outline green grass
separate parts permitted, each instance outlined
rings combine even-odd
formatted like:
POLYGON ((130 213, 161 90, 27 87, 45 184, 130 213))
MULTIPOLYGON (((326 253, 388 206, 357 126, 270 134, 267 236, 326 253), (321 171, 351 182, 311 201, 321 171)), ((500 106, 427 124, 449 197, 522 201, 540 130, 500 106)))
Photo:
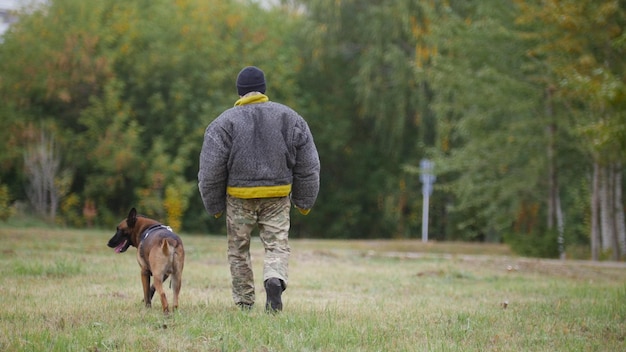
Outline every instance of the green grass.
POLYGON ((290 285, 284 296, 284 312, 270 316, 263 311, 265 299, 261 281, 263 247, 255 236, 253 259, 257 283, 257 304, 251 312, 241 312, 233 306, 230 291, 230 276, 226 256, 225 236, 182 235, 187 250, 179 310, 168 317, 161 315, 159 299, 153 299, 153 309, 143 308, 139 271, 133 247, 126 254, 116 254, 105 245, 113 231, 49 229, 42 227, 4 227, 0 228, 0 351, 621 351, 626 350, 626 268, 623 263, 562 262, 514 257, 505 246, 452 243, 422 243, 418 241, 334 241, 292 240, 292 258, 290 264, 290 285))

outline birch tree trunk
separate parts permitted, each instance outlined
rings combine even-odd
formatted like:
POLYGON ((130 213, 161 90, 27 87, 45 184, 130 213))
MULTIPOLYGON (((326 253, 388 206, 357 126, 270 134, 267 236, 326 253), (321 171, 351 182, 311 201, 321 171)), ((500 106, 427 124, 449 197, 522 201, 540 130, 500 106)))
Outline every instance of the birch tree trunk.
POLYGON ((546 90, 546 114, 551 121, 547 126, 548 140, 547 156, 548 162, 548 175, 549 193, 547 219, 547 230, 553 230, 556 224, 558 234, 558 249, 560 258, 565 259, 564 219, 560 201, 559 191, 558 172, 556 161, 556 140, 557 124, 553 120, 554 111, 552 104, 552 90, 549 86, 546 90))
POLYGON ((620 260, 623 253, 626 253, 626 228, 622 195, 622 180, 621 163, 612 163, 607 166, 600 166, 596 160, 594 167, 593 187, 591 205, 591 247, 593 260, 598 260, 600 252, 611 252, 611 260, 620 260))
POLYGON ((613 233, 612 234, 613 222, 613 203, 611 195, 613 188, 612 186, 609 168, 605 166, 601 166, 600 171, 600 210, 601 227, 602 251, 606 252, 611 249, 613 233))
POLYGON ((25 173, 28 179, 27 195, 36 213, 51 220, 55 220, 59 200, 58 191, 55 183, 55 179, 58 173, 60 162, 56 154, 54 141, 53 137, 46 136, 44 132, 41 132, 40 140, 27 151, 24 155, 24 159, 25 173))

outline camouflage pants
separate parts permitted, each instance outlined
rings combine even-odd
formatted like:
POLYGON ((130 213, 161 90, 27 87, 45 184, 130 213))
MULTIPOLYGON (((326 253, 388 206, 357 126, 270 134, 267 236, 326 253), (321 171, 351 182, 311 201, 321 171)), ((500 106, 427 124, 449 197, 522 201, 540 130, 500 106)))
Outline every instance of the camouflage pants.
POLYGON ((288 276, 288 261, 290 253, 290 248, 288 242, 288 234, 290 226, 290 197, 250 199, 243 199, 227 196, 226 218, 228 241, 228 257, 232 280, 232 293, 235 303, 253 304, 255 300, 255 291, 250 251, 251 234, 254 228, 258 226, 259 230, 259 236, 265 249, 263 276, 264 281, 270 278, 280 278, 284 283, 286 288, 288 276))

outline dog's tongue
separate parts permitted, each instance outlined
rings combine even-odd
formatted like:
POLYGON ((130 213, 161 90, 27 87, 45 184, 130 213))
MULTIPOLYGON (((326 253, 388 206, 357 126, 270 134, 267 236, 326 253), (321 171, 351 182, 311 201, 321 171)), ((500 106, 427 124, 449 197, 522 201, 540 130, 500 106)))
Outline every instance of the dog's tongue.
POLYGON ((125 240, 115 248, 115 252, 117 253, 121 253, 122 249, 123 249, 127 242, 127 240, 125 240))

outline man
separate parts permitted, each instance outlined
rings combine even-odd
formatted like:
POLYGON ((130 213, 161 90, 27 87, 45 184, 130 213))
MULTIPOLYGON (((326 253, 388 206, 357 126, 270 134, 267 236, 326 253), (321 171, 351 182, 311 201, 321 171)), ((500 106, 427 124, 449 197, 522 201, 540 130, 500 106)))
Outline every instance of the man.
POLYGON ((207 127, 201 152, 198 177, 200 194, 207 212, 218 219, 226 209, 226 217, 228 244, 228 256, 232 279, 232 293, 234 301, 241 309, 251 309, 255 301, 255 290, 250 255, 250 237, 253 229, 258 226, 260 238, 265 248, 263 277, 266 294, 266 310, 270 312, 282 311, 282 293, 288 286, 288 262, 290 251, 288 241, 291 202, 304 215, 308 214, 318 196, 320 164, 313 137, 305 120, 290 107, 270 101, 266 94, 265 74, 258 67, 250 66, 242 69, 238 75, 236 85, 240 99, 236 101, 235 106, 225 111, 207 127))

